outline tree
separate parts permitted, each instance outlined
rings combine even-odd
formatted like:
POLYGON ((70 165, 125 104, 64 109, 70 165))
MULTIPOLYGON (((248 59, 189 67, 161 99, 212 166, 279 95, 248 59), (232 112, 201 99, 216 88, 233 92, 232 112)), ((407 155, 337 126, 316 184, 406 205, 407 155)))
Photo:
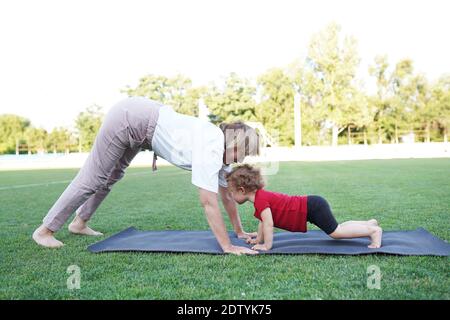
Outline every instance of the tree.
POLYGON ((377 133, 378 137, 378 144, 382 144, 383 138, 383 129, 386 125, 387 111, 390 107, 389 88, 389 77, 387 73, 389 66, 388 59, 386 55, 380 55, 375 57, 374 65, 369 67, 369 74, 376 78, 377 91, 377 95, 369 99, 370 104, 373 108, 374 112, 374 117, 372 123, 376 128, 377 133))
POLYGON ((436 117, 436 121, 438 122, 442 129, 444 137, 444 142, 448 142, 448 133, 450 125, 450 75, 445 75, 440 78, 432 87, 432 97, 430 103, 435 111, 436 117))
POLYGON ((324 115, 319 107, 318 102, 320 99, 320 94, 317 89, 320 88, 320 81, 315 76, 312 69, 307 65, 308 59, 304 63, 297 60, 288 67, 288 74, 295 89, 300 95, 301 118, 302 134, 302 143, 306 145, 319 145, 322 143, 323 133, 322 127, 324 123, 324 115))
POLYGON ((0 153, 10 153, 19 152, 18 147, 23 137, 26 128, 30 126, 30 122, 28 119, 15 115, 9 114, 0 115, 0 153))
POLYGON ((102 109, 99 105, 94 105, 87 108, 86 111, 80 113, 76 119, 75 123, 78 130, 79 138, 79 142, 81 151, 88 151, 92 148, 95 138, 100 127, 102 122, 103 116, 102 109))
POLYGON ((203 87, 196 88, 192 87, 192 82, 190 79, 180 75, 170 78, 163 76, 159 76, 150 74, 140 79, 136 88, 132 88, 128 87, 122 91, 127 93, 130 96, 143 96, 170 106, 177 112, 188 115, 197 116, 198 114, 198 101, 204 91, 203 87))
POLYGON ((282 69, 274 68, 269 70, 258 78, 258 84, 261 96, 261 100, 256 109, 256 117, 268 130, 276 130, 278 133, 280 145, 294 145, 294 89, 292 81, 286 73, 282 69))
POLYGON ((28 154, 31 154, 32 152, 43 153, 46 151, 46 146, 48 133, 45 129, 32 127, 28 127, 25 131, 24 136, 26 140, 28 150, 28 154))
POLYGON ((372 122, 375 111, 369 104, 369 100, 365 94, 355 88, 351 88, 350 92, 352 96, 348 101, 346 108, 346 113, 343 118, 342 123, 347 127, 348 135, 348 144, 351 144, 351 139, 350 135, 351 129, 353 126, 363 132, 363 140, 364 144, 367 144, 367 129, 372 122))
POLYGON ((431 128, 433 124, 437 119, 437 109, 433 107, 431 101, 432 95, 430 86, 425 76, 423 75, 418 75, 413 78, 412 85, 414 90, 412 99, 413 109, 412 114, 408 122, 409 122, 413 129, 418 128, 425 129, 425 142, 431 142, 431 128))
POLYGON ((359 64, 360 60, 357 54, 356 41, 353 37, 346 37, 341 41, 339 34, 341 29, 339 25, 332 23, 322 31, 314 35, 309 46, 308 56, 306 60, 306 66, 315 78, 314 82, 317 86, 316 91, 319 96, 317 103, 325 119, 330 125, 332 129, 332 145, 336 146, 338 142, 338 134, 357 120, 358 123, 365 123, 365 121, 359 121, 359 118, 366 114, 365 105, 358 105, 362 100, 362 96, 357 88, 355 83, 356 69, 359 64))
MULTIPOLYGON (((413 95, 415 90, 413 80, 413 65, 412 61, 408 59, 405 59, 398 62, 391 76, 389 85, 391 96, 389 106, 387 109, 387 117, 386 119, 387 127, 393 128, 394 132, 394 142, 399 143, 399 128, 409 123, 411 119, 413 111, 413 95)), ((387 133, 392 137, 391 130, 387 133)))
POLYGON ((382 144, 382 136, 384 135, 393 142, 399 143, 399 132, 400 128, 412 130, 421 127, 424 121, 428 132, 428 140, 429 138, 429 118, 433 116, 427 112, 431 111, 427 107, 430 96, 428 85, 426 79, 420 75, 414 75, 413 70, 413 62, 409 59, 400 60, 389 75, 388 70, 389 64, 386 56, 376 56, 374 65, 369 68, 369 73, 376 78, 377 84, 377 95, 371 98, 372 105, 375 109, 375 114, 373 122, 377 128, 378 134, 378 142, 382 144))
POLYGON ((59 128, 54 128, 48 136, 48 148, 54 152, 52 153, 61 152, 69 153, 71 144, 71 134, 68 129, 61 127, 57 127, 59 128))
POLYGON ((199 102, 201 98, 205 97, 207 90, 208 90, 206 86, 202 86, 198 87, 191 87, 186 90, 184 96, 180 96, 179 99, 181 100, 177 112, 184 114, 193 116, 197 117, 199 113, 199 107, 198 109, 199 102))
POLYGON ((237 74, 231 73, 226 79, 222 90, 215 86, 211 87, 204 95, 204 100, 211 113, 210 117, 212 122, 215 123, 226 122, 238 120, 247 121, 256 121, 257 119, 255 114, 256 104, 254 97, 256 92, 256 88, 250 84, 248 80, 243 78, 239 78, 237 74))

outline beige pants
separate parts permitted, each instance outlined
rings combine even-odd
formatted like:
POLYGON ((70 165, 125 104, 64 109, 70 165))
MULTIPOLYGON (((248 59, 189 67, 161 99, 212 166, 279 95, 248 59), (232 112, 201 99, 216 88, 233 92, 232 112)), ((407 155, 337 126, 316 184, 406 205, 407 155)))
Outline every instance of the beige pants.
POLYGON ((75 211, 84 220, 89 220, 95 211, 111 190, 111 186, 123 177, 124 171, 139 151, 151 148, 151 143, 159 114, 159 108, 163 105, 145 98, 135 97, 123 100, 114 106, 106 116, 96 138, 92 149, 86 161, 74 179, 51 208, 43 221, 44 225, 52 231, 58 231, 75 211))

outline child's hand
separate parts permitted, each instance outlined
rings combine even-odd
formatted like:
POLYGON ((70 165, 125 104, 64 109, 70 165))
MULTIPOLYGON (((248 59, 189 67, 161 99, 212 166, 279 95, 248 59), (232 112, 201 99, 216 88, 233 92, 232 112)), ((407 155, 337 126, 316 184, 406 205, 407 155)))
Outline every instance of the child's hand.
POLYGON ((256 239, 257 238, 247 238, 246 241, 246 243, 255 245, 256 244, 258 243, 256 239))
POLYGON ((270 250, 265 246, 267 245, 261 244, 257 244, 251 248, 253 249, 251 250, 257 250, 266 251, 270 250))
POLYGON ((237 233, 237 237, 240 239, 247 239, 258 236, 256 232, 251 233, 243 232, 239 232, 241 233, 237 233))

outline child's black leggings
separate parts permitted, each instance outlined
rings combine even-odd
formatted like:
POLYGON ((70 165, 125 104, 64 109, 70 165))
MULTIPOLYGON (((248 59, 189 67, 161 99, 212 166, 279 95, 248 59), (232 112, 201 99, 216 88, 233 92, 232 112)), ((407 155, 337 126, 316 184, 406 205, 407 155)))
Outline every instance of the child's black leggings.
POLYGON ((332 233, 337 229, 338 224, 332 213, 329 205, 327 201, 323 198, 319 196, 309 195, 307 197, 307 221, 315 225, 328 234, 332 233))

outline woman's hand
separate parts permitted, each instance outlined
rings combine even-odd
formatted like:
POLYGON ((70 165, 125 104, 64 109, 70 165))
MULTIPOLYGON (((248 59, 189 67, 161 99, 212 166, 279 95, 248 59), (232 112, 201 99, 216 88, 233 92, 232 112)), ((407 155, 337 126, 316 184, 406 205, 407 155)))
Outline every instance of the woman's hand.
POLYGON ((257 244, 251 248, 254 250, 258 250, 265 251, 271 250, 264 244, 257 244))
POLYGON ((245 247, 231 245, 223 249, 224 253, 235 254, 235 255, 248 254, 258 254, 258 252, 245 247))
POLYGON ((246 241, 246 243, 256 245, 254 244, 258 244, 258 242, 256 238, 247 238, 246 241))
POLYGON ((250 233, 248 233, 244 231, 241 232, 237 233, 237 237, 240 239, 246 239, 246 240, 250 238, 258 236, 256 232, 250 233))

